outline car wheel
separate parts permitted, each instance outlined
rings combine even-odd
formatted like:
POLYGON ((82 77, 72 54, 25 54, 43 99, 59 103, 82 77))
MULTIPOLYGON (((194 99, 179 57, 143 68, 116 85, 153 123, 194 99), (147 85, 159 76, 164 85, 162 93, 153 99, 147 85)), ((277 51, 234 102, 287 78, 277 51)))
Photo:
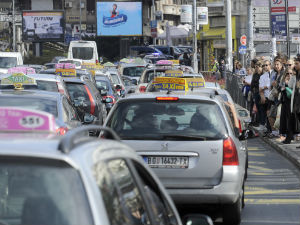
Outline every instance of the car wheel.
POLYGON ((224 205, 223 216, 223 224, 230 225, 239 225, 241 221, 242 204, 243 198, 244 197, 240 196, 237 201, 233 204, 229 204, 225 206, 224 205))

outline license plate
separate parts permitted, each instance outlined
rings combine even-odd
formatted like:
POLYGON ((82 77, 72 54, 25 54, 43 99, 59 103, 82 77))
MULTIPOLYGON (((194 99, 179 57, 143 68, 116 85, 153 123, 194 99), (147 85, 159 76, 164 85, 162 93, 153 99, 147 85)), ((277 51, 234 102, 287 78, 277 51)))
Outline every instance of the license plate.
POLYGON ((152 168, 188 168, 189 164, 189 158, 187 157, 179 157, 173 156, 175 157, 169 156, 168 157, 162 156, 144 156, 144 161, 152 168))

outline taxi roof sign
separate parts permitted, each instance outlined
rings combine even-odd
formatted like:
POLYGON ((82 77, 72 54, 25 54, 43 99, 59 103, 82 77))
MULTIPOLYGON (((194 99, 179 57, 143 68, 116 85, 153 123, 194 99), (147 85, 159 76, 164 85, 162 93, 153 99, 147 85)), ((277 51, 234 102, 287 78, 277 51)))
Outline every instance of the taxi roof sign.
POLYGON ((1 81, 1 85, 13 85, 18 88, 20 89, 22 86, 27 85, 37 85, 35 79, 28 76, 22 73, 15 73, 7 77, 2 79, 1 81))
POLYGON ((55 64, 55 69, 75 69, 76 65, 71 63, 59 63, 55 64))
POLYGON ((66 77, 76 77, 77 73, 76 75, 76 69, 61 69, 57 68, 55 71, 55 74, 59 76, 66 77))
POLYGON ((2 121, 0 127, 0 132, 29 132, 36 131, 55 132, 55 119, 53 115, 45 112, 14 107, 0 107, 0 121, 2 121))
POLYGON ((103 69, 104 67, 104 66, 98 63, 97 64, 95 63, 87 63, 85 62, 81 64, 81 69, 96 70, 103 69))
POLYGON ((182 77, 183 75, 183 71, 179 70, 168 70, 166 71, 165 72, 165 77, 182 77))
POLYGON ((188 84, 185 78, 180 78, 162 77, 155 77, 152 84, 156 90, 164 90, 171 91, 169 90, 176 91, 188 91, 188 84))
POLYGON ((205 87, 205 82, 204 78, 200 77, 196 78, 198 77, 193 77, 195 78, 184 78, 187 80, 189 88, 192 88, 205 87))
POLYGON ((22 67, 15 67, 9 68, 7 73, 10 74, 18 73, 22 73, 27 75, 28 74, 36 74, 36 73, 35 69, 30 67, 25 67, 26 66, 22 67))

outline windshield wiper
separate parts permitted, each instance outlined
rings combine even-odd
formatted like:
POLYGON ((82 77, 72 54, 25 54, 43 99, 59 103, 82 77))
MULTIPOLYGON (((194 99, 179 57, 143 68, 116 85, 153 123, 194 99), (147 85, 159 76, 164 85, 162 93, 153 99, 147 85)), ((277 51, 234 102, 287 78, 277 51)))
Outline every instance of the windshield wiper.
POLYGON ((164 140, 178 140, 176 139, 183 140, 200 140, 204 141, 208 139, 205 137, 198 136, 188 135, 173 135, 169 134, 171 135, 163 135, 162 138, 164 140))

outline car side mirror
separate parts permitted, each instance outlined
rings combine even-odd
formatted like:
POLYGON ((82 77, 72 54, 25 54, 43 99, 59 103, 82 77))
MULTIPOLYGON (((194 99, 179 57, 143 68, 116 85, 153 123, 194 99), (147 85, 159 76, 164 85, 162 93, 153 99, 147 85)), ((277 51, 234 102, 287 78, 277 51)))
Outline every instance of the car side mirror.
POLYGON ((107 91, 103 89, 101 89, 100 92, 101 96, 106 96, 107 95, 107 91))
POLYGON ((104 103, 112 103, 113 101, 113 99, 109 97, 106 98, 101 101, 104 103))
POLYGON ((183 217, 183 224, 186 225, 213 225, 213 221, 212 220, 209 216, 202 214, 189 214, 183 217))
POLYGON ((136 79, 132 79, 131 82, 133 85, 137 85, 137 80, 136 79))
POLYGON ((95 116, 94 116, 90 114, 85 113, 87 114, 84 115, 83 122, 85 124, 90 124, 95 120, 95 116))
POLYGON ((239 140, 244 140, 248 139, 249 133, 251 131, 247 130, 243 130, 240 136, 239 135, 239 140))
POLYGON ((102 63, 103 62, 103 58, 101 57, 99 57, 99 62, 102 63))
POLYGON ((115 87, 115 89, 119 89, 119 90, 123 88, 118 84, 116 84, 115 87))
POLYGON ((120 96, 123 97, 125 97, 125 90, 121 90, 120 92, 120 96))

